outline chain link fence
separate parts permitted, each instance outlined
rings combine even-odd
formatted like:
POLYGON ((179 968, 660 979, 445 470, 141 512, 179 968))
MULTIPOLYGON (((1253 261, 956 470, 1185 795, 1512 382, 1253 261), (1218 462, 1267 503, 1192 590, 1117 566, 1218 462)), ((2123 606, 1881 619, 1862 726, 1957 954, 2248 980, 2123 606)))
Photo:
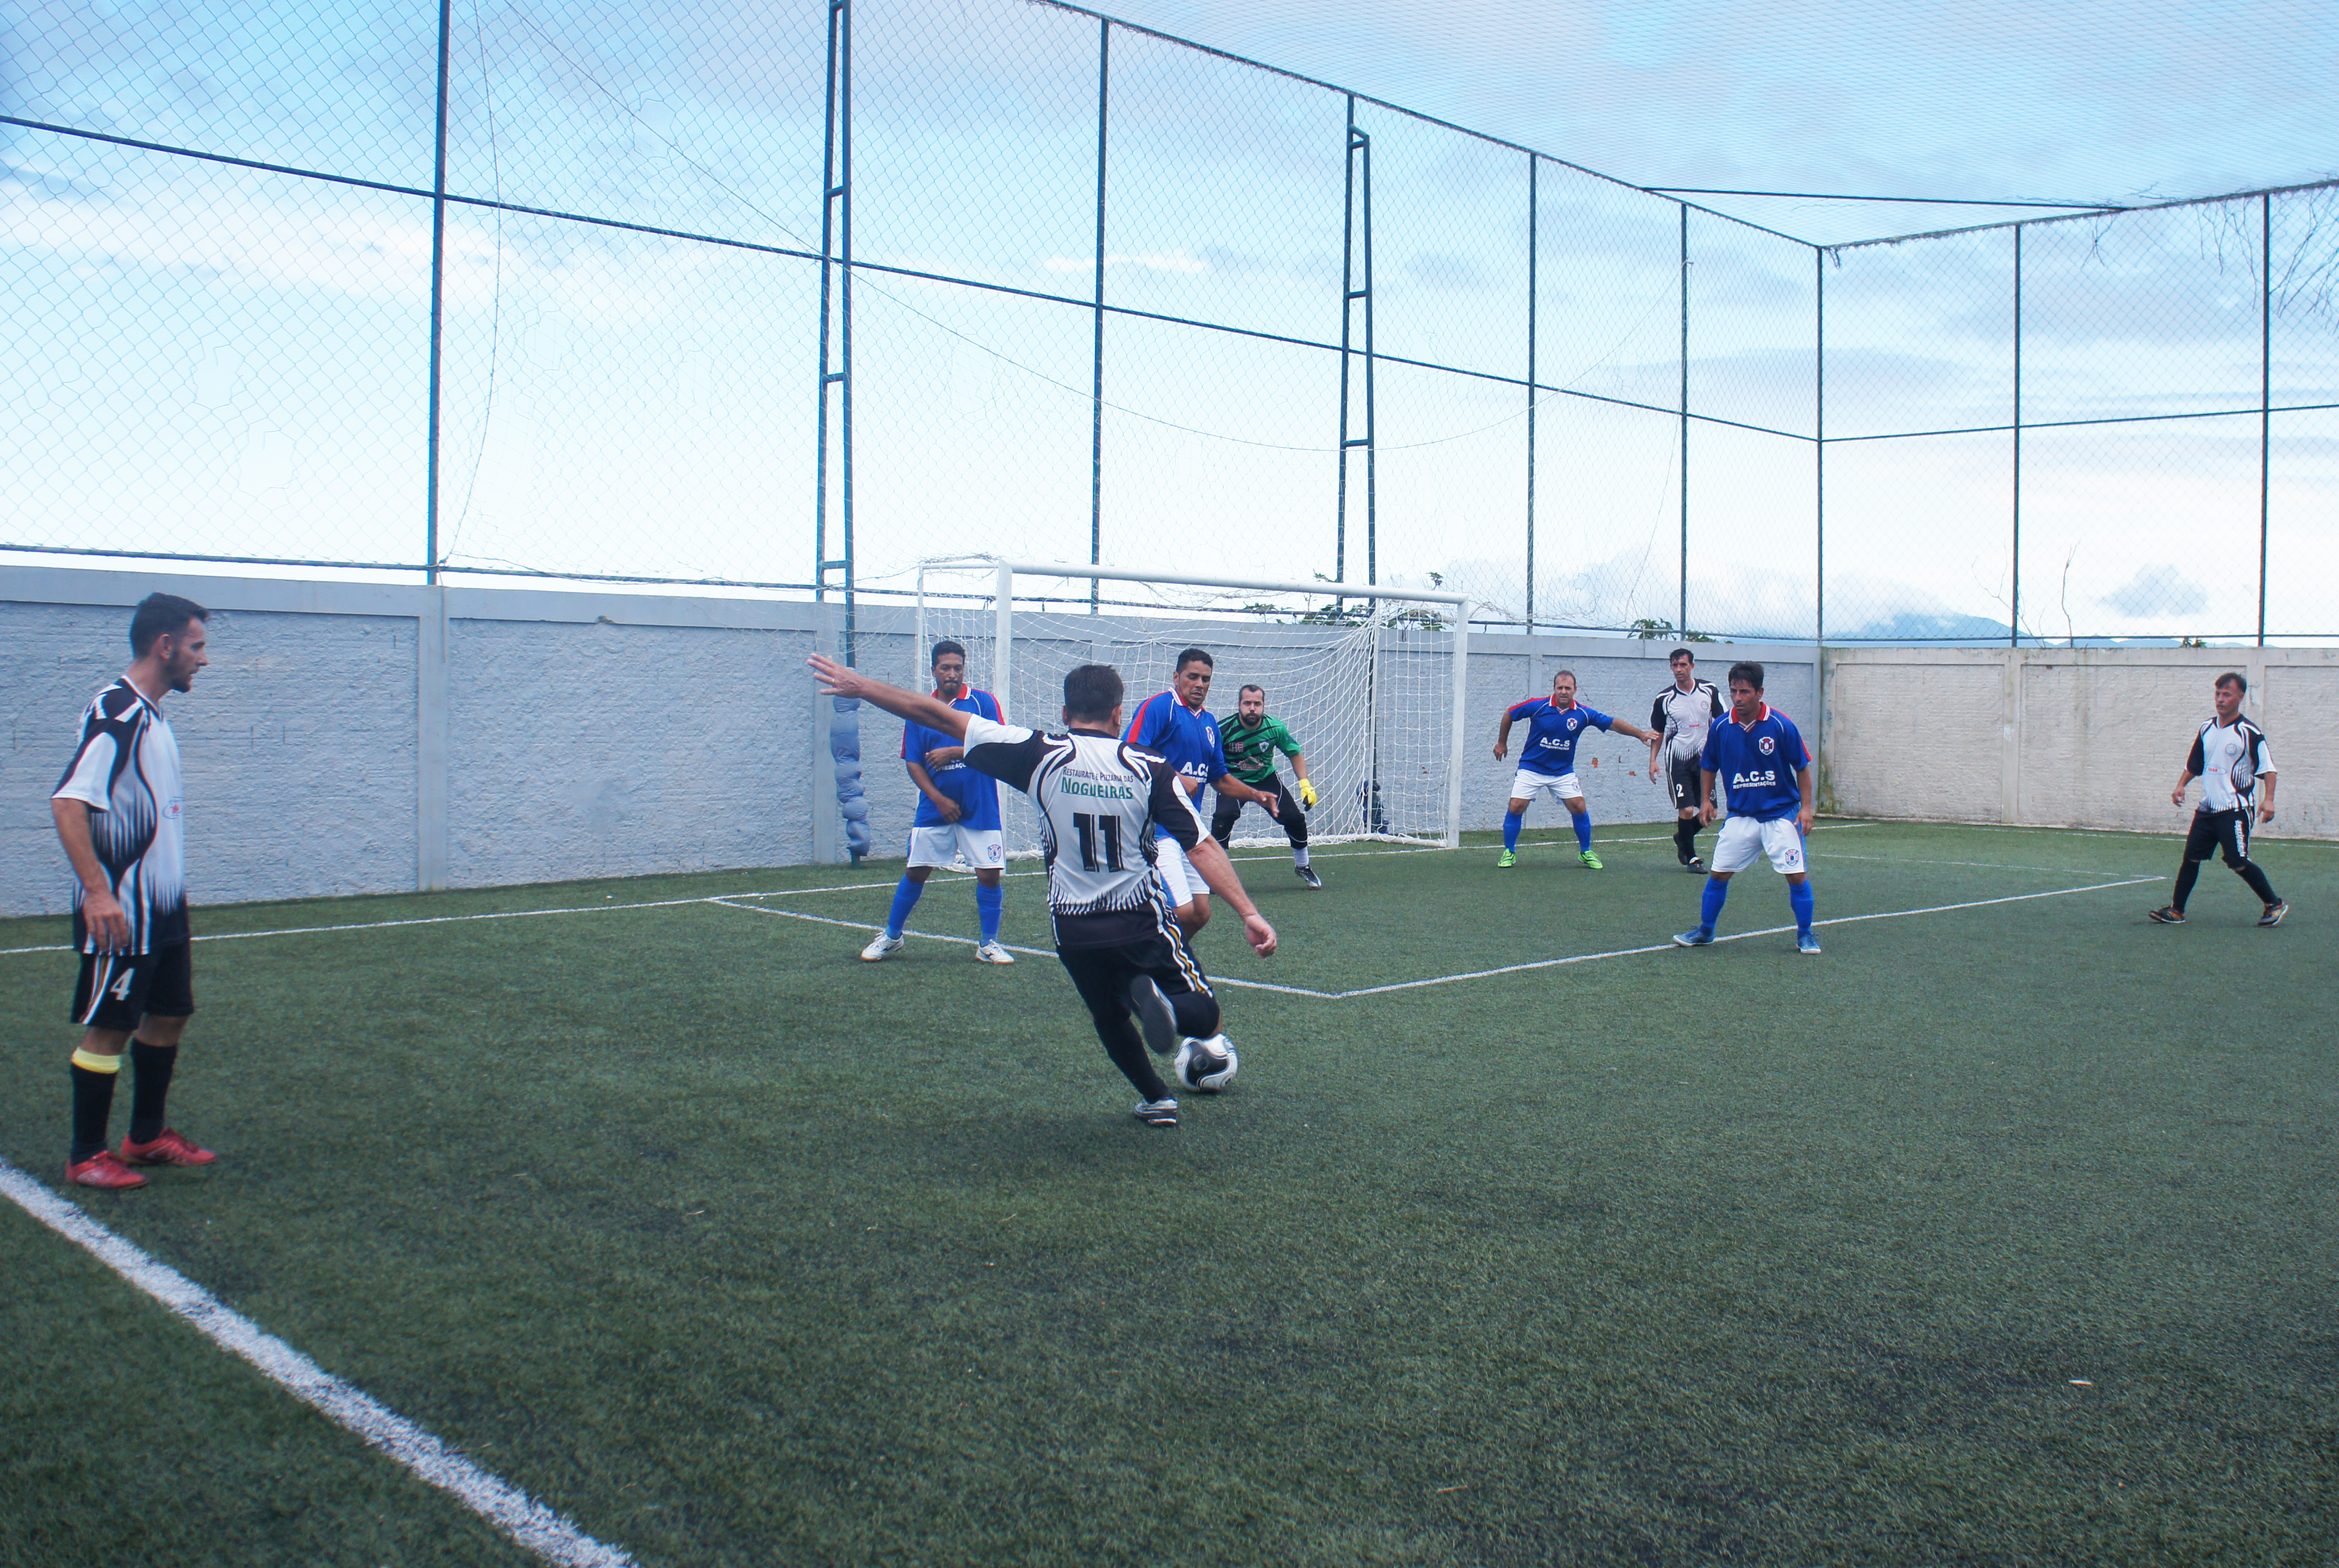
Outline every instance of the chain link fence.
POLYGON ((19 559, 124 557, 450 575, 735 585, 859 600, 909 593, 917 559, 963 551, 1273 579, 1442 583, 1497 625, 1827 642, 2327 639, 2339 634, 2314 585, 2339 563, 2339 191, 2324 186, 1825 248, 1401 110, 1069 7, 1022 0, 823 0, 633 7, 449 0, 442 5, 31 6, 5 15, 2 380, 15 417, 0 429, 1 547, 19 559))

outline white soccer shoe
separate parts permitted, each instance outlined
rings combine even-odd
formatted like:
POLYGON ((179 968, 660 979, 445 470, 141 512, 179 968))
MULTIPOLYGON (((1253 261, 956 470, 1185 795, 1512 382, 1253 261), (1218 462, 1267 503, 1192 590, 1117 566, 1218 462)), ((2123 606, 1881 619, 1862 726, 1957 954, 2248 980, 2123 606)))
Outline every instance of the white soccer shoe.
POLYGON ((882 932, 867 944, 859 954, 862 961, 869 962, 879 962, 902 949, 904 944, 904 939, 887 935, 882 932))
POLYGON ((978 962, 990 964, 1011 965, 1016 962, 1015 958, 998 941, 982 942, 975 950, 975 956, 978 962))

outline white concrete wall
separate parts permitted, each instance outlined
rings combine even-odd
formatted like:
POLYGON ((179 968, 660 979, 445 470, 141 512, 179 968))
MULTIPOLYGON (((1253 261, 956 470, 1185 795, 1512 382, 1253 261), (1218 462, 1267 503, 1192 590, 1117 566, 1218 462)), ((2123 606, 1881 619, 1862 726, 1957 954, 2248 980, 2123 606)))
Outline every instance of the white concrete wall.
POLYGON ((190 884, 199 904, 789 863, 814 856, 816 791, 835 809, 825 749, 814 753, 814 693, 801 663, 821 635, 818 607, 766 601, 235 578, 12 567, 0 571, 0 657, 6 671, 7 748, 0 754, 0 914, 54 912, 67 906, 70 886, 46 799, 71 753, 80 708, 127 663, 130 607, 152 590, 176 592, 212 608, 210 670, 165 705, 186 761, 190 884))
MULTIPOLYGON (((0 666, 6 669, 7 745, 0 754, 0 915, 54 912, 67 907, 71 883, 50 823, 47 797, 72 751, 78 712, 127 663, 130 607, 153 590, 179 593, 212 608, 210 670, 165 705, 187 764, 190 882, 199 904, 785 864, 844 858, 823 710, 802 664, 812 648, 834 645, 838 608, 755 599, 245 578, 10 566, 0 569, 0 666)), ((1475 634, 1468 669, 1464 825, 1498 826, 1515 764, 1490 755, 1502 709, 1546 690, 1554 668, 1575 668, 1584 701, 1638 724, 1667 676, 1664 644, 1475 634)), ((1595 822, 1657 822, 1671 815, 1639 742, 1594 735, 1578 754, 1595 822)), ((899 723, 864 709, 861 740, 874 855, 901 855, 915 798, 898 758, 899 723)), ((1733 656, 1764 660, 1773 704, 1801 720, 1813 706, 1808 650, 1702 646, 1701 672, 1718 681, 1733 656)), ((918 666, 910 610, 864 606, 858 655, 863 666, 901 681, 918 666)), ((1451 698, 1443 635, 1414 634, 1432 704, 1401 722, 1435 729, 1442 759, 1451 698)), ((1214 640, 1230 686, 1240 680, 1242 632, 1214 640)), ((1055 693, 1017 693, 1014 717, 1053 716, 1055 693)), ((1168 671, 1125 669, 1133 698, 1160 688, 1168 671)), ((1296 635, 1288 626, 1249 634, 1268 640, 1296 635)))
POLYGON ((2278 765, 2277 815, 2264 835, 2339 838, 2339 650, 2314 648, 1896 649, 1831 650, 1827 656, 1824 800, 1832 810, 1866 816, 2178 832, 2192 807, 2176 808, 2167 798, 2198 725, 2211 716, 2213 680, 2222 670, 2240 670, 2251 685, 2245 709, 2265 729, 2278 765))

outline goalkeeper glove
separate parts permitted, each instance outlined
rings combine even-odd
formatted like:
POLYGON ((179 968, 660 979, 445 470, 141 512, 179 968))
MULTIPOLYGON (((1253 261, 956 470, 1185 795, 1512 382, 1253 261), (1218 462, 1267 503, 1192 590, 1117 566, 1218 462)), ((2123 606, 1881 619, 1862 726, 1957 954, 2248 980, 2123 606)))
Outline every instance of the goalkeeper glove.
POLYGON ((1312 810, 1318 804, 1318 794, 1310 781, 1303 779, 1298 782, 1298 795, 1303 807, 1312 810))

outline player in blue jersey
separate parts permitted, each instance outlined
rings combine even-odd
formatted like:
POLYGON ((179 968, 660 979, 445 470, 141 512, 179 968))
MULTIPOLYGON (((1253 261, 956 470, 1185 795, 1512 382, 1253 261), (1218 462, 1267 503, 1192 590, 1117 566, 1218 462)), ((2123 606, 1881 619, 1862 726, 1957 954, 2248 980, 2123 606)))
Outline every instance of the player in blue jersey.
POLYGON ((1800 953, 1815 956, 1821 951, 1812 930, 1813 897, 1808 883, 1804 840, 1811 826, 1815 805, 1811 758, 1794 724, 1763 702, 1764 670, 1759 663, 1739 662, 1729 669, 1732 711, 1711 725, 1702 760, 1701 823, 1714 822, 1717 780, 1727 793, 1728 818, 1716 839, 1698 927, 1673 936, 1675 944, 1691 947, 1711 944, 1731 877, 1763 853, 1786 881, 1798 930, 1797 944, 1800 953))
MULTIPOLYGON (((879 962, 903 946, 903 928, 933 867, 950 865, 962 858, 974 869, 981 938, 974 955, 982 962, 1006 965, 1016 962, 998 940, 1003 904, 1003 839, 996 781, 962 764, 963 749, 956 737, 911 721, 905 725, 902 754, 907 773, 921 796, 912 828, 907 867, 896 890, 884 931, 861 951, 863 961, 879 962)), ((936 699, 959 711, 1004 724, 1004 714, 993 695, 966 685, 966 650, 954 640, 935 644, 931 663, 936 699)))
MULTIPOLYGON (((1215 787, 1223 798, 1258 804, 1278 820, 1278 797, 1239 782, 1229 771, 1216 720, 1204 708, 1214 674, 1214 658, 1207 651, 1190 646, 1178 654, 1171 688, 1140 703, 1124 737, 1125 742, 1170 764, 1190 797, 1198 797, 1205 784, 1215 787)), ((1190 940, 1211 917, 1209 889, 1173 837, 1161 830, 1155 868, 1170 895, 1177 922, 1190 940)))
POLYGON ((1650 742, 1659 737, 1626 721, 1618 719, 1575 702, 1576 677, 1571 670, 1556 671, 1550 697, 1515 703, 1504 714, 1493 754, 1498 760, 1505 758, 1513 724, 1525 721, 1528 725, 1504 823, 1505 846, 1496 866, 1505 868, 1515 865, 1517 840, 1526 810, 1535 794, 1546 789, 1557 795, 1572 818, 1583 865, 1594 870, 1602 870, 1602 861, 1591 851, 1591 822, 1583 789, 1574 772, 1575 744, 1591 729, 1612 731, 1650 742))

